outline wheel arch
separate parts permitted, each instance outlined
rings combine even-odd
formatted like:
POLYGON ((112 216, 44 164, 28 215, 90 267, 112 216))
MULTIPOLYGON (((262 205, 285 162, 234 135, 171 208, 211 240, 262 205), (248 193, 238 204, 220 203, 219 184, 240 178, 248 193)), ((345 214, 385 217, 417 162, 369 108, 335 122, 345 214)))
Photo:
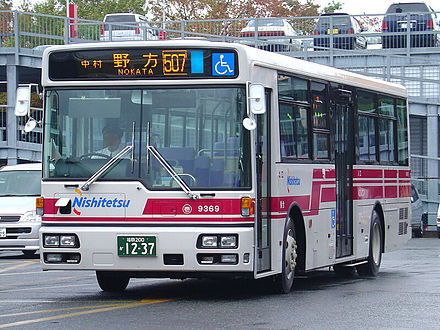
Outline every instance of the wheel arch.
POLYGON ((305 271, 306 259, 306 244, 307 246, 306 238, 304 218, 300 206, 295 202, 289 206, 288 215, 292 220, 294 224, 297 243, 298 248, 297 269, 302 270, 300 271, 305 271))
MULTIPOLYGON (((380 202, 376 202, 373 211, 376 211, 378 214, 382 229, 382 247, 381 245, 382 253, 383 253, 385 249, 385 223, 383 210, 382 206, 380 202)), ((371 226, 371 223, 370 224, 371 226)))

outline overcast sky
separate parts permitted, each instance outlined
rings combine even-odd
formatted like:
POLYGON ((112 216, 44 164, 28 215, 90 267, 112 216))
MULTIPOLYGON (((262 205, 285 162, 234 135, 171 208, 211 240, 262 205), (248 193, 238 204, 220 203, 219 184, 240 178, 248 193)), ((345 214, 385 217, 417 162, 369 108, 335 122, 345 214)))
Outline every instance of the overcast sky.
MULTIPOLYGON (((361 14, 383 14, 386 10, 390 4, 397 2, 404 2, 406 1, 374 0, 334 0, 343 3, 342 11, 352 15, 361 14)), ((428 0, 424 1, 431 6, 434 10, 440 12, 440 0, 428 0)), ((313 0, 314 3, 318 4, 322 7, 325 7, 332 0, 313 0)), ((17 6, 20 2, 20 0, 13 0, 14 6, 17 6)), ((29 0, 32 2, 38 2, 42 0, 29 0)), ((305 3, 305 0, 300 0, 300 2, 305 3)))

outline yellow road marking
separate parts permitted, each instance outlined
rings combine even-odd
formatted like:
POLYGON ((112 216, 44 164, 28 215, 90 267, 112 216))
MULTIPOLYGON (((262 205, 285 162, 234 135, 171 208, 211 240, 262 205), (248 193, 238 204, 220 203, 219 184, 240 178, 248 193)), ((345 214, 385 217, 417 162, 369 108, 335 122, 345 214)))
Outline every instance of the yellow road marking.
MULTIPOLYGON (((87 275, 89 276, 73 276, 63 277, 49 278, 45 280, 35 281, 29 282, 29 281, 13 283, 9 283, 4 285, 0 285, 0 288, 5 288, 14 286, 19 285, 25 284, 32 285, 45 283, 50 282, 65 280, 68 280, 78 278, 92 277, 92 275, 87 275)), ((2 291, 0 291, 0 292, 4 292, 2 291)))
POLYGON ((1 290, 0 289, 0 293, 9 293, 22 291, 41 290, 51 289, 62 288, 74 287, 89 286, 96 286, 96 283, 92 283, 88 284, 82 284, 68 285, 62 284, 54 286, 36 287, 32 287, 19 289, 1 290))
POLYGON ((140 306, 145 305, 159 303, 163 302, 170 301, 170 299, 155 300, 145 299, 138 302, 128 303, 115 306, 100 308, 94 308, 90 310, 83 311, 72 313, 62 314, 54 316, 34 319, 21 321, 10 323, 4 324, 0 324, 0 328, 4 328, 16 326, 20 326, 30 324, 55 320, 66 318, 97 313, 111 311, 121 309, 131 308, 140 306))
POLYGON ((2 265, 17 264, 20 264, 24 262, 27 263, 35 263, 40 262, 39 258, 38 260, 27 261, 19 260, 21 261, 9 262, 0 263, 0 267, 2 265))
POLYGON ((19 268, 25 267, 30 265, 36 262, 24 262, 26 263, 21 263, 14 266, 11 266, 0 270, 0 273, 2 273, 19 268))
POLYGON ((24 312, 7 314, 3 315, 0 315, 0 318, 18 316, 28 315, 32 314, 43 313, 47 313, 61 311, 65 311, 82 309, 93 308, 98 308, 116 306, 120 304, 121 303, 112 303, 114 304, 110 304, 91 306, 83 306, 75 307, 63 308, 53 309, 34 311, 24 312))

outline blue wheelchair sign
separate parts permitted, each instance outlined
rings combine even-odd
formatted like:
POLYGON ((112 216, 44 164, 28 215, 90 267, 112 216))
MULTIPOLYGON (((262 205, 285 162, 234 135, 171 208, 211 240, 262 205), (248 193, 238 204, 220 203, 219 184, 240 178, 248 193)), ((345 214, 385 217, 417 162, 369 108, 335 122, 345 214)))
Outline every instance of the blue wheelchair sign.
POLYGON ((235 71, 234 54, 232 53, 213 53, 212 56, 212 75, 215 76, 231 76, 235 75, 235 71))

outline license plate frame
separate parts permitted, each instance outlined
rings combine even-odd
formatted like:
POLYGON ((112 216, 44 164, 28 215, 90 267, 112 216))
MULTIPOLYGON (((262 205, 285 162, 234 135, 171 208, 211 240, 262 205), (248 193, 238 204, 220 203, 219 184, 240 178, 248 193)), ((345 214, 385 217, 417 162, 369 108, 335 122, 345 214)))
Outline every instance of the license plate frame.
POLYGON ((6 238, 7 236, 6 227, 0 227, 0 238, 6 238))
POLYGON ((123 257, 156 257, 157 243, 157 237, 149 235, 121 235, 117 237, 117 252, 118 256, 123 257))

